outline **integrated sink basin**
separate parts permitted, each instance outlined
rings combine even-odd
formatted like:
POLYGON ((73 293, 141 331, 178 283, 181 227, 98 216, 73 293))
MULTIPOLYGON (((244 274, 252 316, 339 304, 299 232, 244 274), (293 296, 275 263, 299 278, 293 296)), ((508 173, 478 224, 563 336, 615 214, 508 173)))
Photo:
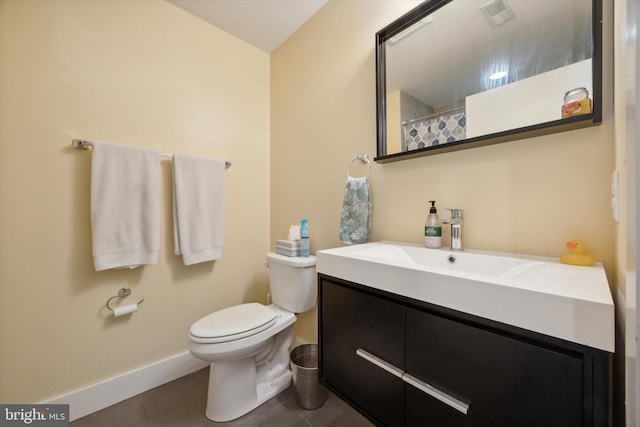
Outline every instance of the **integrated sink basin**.
POLYGON ((449 273, 496 277, 501 277, 518 270, 541 263, 537 261, 518 258, 490 255, 477 252, 461 252, 445 250, 436 250, 405 244, 398 244, 382 242, 347 247, 336 250, 345 255, 348 251, 349 256, 403 265, 427 268, 431 270, 445 270, 449 273))
POLYGON ((383 241, 318 251, 316 268, 318 273, 338 278, 410 298, 452 309, 610 352, 614 352, 614 306, 603 266, 598 263, 592 267, 562 265, 558 259, 470 250, 459 252, 446 249, 428 249, 419 245, 383 241))

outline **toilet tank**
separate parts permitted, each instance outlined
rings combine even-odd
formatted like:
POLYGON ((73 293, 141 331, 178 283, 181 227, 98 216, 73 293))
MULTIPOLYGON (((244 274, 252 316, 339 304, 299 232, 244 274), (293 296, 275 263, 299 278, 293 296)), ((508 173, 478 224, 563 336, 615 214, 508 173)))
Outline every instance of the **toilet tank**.
POLYGON ((290 257, 274 253, 267 253, 267 259, 270 277, 270 287, 273 303, 282 308, 294 313, 299 313, 307 311, 311 309, 316 305, 317 291, 316 260, 316 256, 302 257, 290 257))

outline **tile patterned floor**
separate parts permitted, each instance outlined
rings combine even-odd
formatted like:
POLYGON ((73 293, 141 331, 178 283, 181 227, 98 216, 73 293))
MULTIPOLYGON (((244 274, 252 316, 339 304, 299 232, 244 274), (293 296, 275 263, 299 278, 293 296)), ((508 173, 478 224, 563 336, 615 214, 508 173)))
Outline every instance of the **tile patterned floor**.
POLYGON ((72 422, 70 427, 154 427, 158 426, 179 427, 221 426, 230 427, 328 427, 370 427, 374 425, 333 394, 329 393, 327 401, 322 407, 314 410, 304 410, 297 405, 294 387, 289 388, 243 417, 226 423, 217 423, 209 420, 204 416, 209 369, 207 368, 174 381, 72 422))

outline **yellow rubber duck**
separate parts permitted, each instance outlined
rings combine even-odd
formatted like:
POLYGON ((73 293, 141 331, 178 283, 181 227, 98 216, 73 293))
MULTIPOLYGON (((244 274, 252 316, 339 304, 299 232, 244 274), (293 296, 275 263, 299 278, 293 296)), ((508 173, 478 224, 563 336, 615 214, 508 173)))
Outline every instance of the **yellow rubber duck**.
POLYGON ((594 257, 587 251, 584 245, 581 241, 577 240, 574 240, 566 242, 566 246, 569 250, 566 254, 561 255, 560 259, 561 263, 573 265, 586 266, 590 266, 594 265, 595 261, 594 257))

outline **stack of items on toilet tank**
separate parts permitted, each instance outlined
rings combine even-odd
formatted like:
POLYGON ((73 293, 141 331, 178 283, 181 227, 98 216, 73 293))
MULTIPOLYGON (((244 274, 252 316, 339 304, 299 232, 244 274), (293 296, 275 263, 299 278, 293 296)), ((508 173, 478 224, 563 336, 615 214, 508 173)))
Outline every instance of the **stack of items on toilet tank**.
POLYGON ((275 253, 291 257, 296 257, 300 256, 300 226, 292 225, 289 230, 288 240, 275 240, 275 253))
POLYGON ((299 246, 299 241, 279 240, 275 240, 275 253, 291 257, 297 257, 300 255, 299 246))

